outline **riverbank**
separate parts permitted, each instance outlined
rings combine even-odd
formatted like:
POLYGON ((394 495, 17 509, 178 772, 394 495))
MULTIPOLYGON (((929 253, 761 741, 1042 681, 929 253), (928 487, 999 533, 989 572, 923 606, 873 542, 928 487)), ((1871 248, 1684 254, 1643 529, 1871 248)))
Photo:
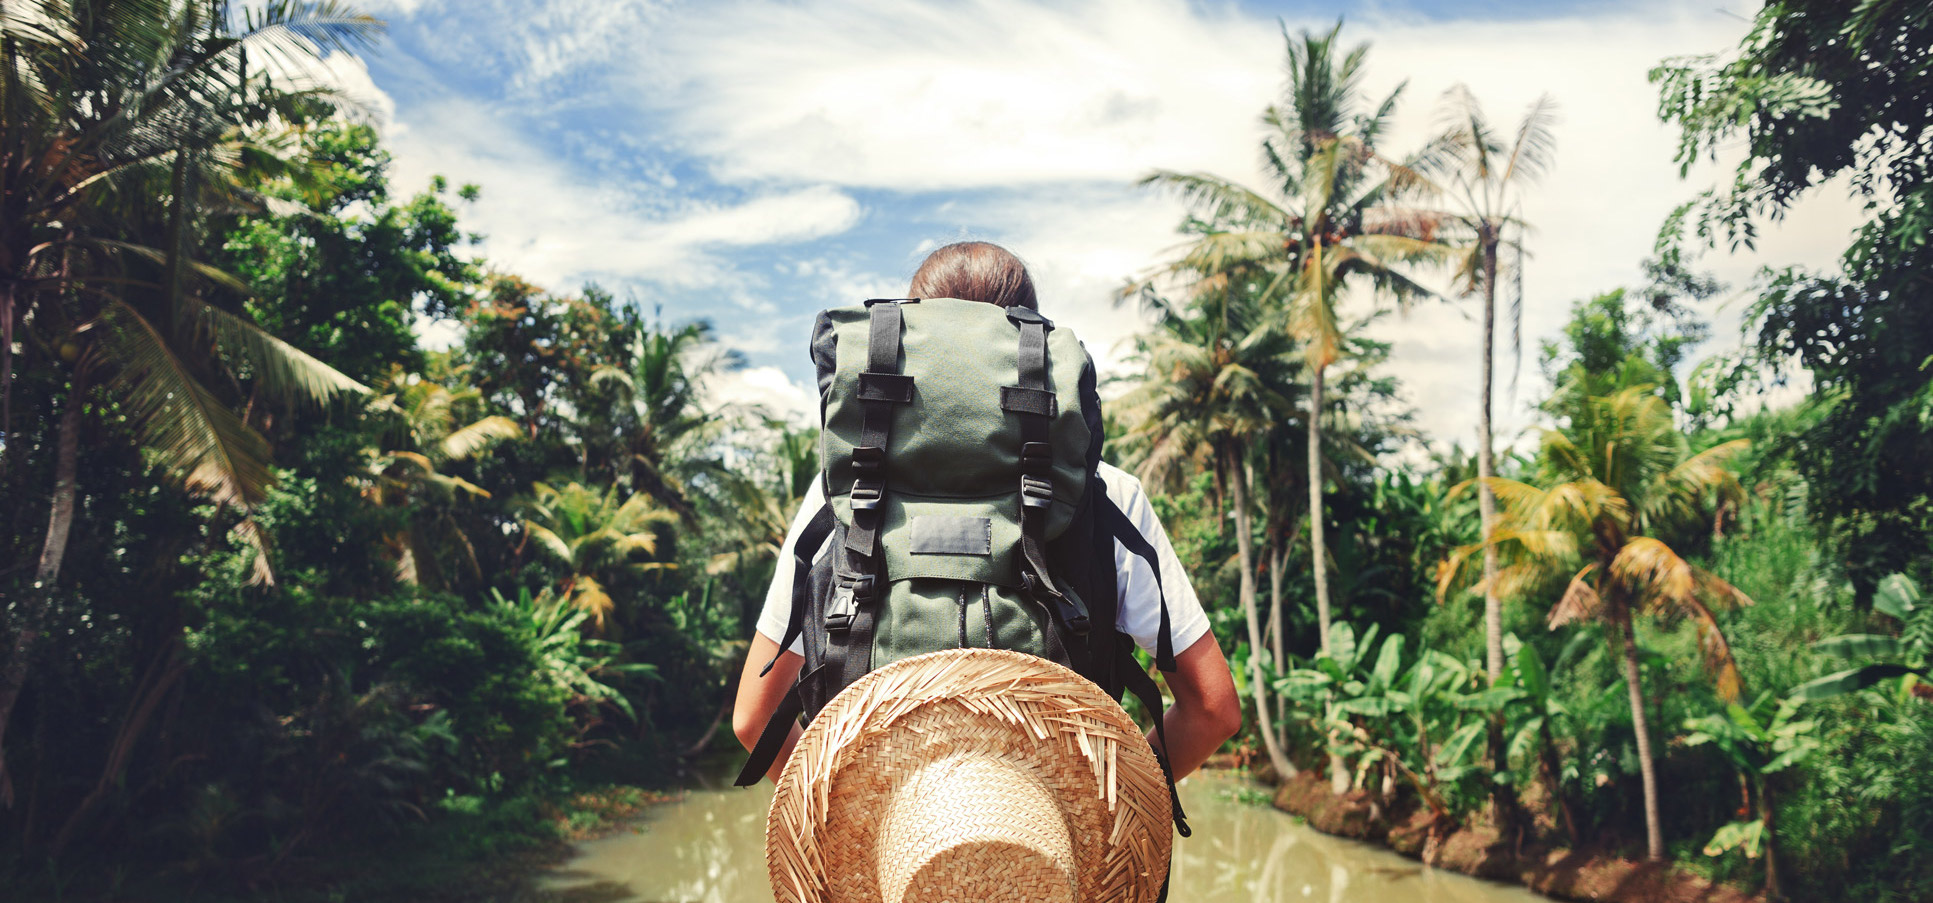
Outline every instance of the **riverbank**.
POLYGON ((1380 845, 1432 867, 1492 880, 1518 883, 1538 893, 1565 900, 1641 903, 1765 903, 1764 896, 1717 883, 1667 863, 1635 861, 1612 854, 1528 845, 1515 851, 1488 826, 1452 826, 1433 818, 1427 809, 1383 813, 1359 790, 1339 797, 1331 790, 1326 775, 1305 771, 1278 787, 1272 802, 1276 808, 1304 818, 1309 826, 1324 833, 1380 845))

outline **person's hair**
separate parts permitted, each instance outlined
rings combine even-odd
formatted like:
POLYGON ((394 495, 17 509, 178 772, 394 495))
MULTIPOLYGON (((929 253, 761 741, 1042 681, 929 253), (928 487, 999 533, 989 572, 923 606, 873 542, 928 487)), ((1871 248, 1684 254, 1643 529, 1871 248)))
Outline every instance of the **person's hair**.
POLYGON ((1004 308, 1017 306, 1037 310, 1037 300, 1034 285, 1024 263, 1013 253, 995 244, 977 240, 950 244, 936 249, 923 261, 911 280, 907 296, 917 298, 953 298, 991 303, 1004 308))

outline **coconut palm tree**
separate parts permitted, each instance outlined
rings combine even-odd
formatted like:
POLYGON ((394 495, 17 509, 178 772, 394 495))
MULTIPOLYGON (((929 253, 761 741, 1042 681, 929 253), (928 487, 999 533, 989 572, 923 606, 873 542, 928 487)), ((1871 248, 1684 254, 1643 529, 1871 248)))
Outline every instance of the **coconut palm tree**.
POLYGON ((690 446, 708 436, 719 418, 705 406, 700 387, 720 369, 732 365, 736 359, 715 347, 711 325, 699 320, 676 327, 654 326, 635 330, 626 349, 627 368, 606 365, 593 371, 591 384, 614 387, 618 406, 609 414, 618 445, 611 464, 636 490, 649 493, 657 502, 675 512, 689 527, 698 517, 685 480, 697 472, 722 470, 715 461, 690 446))
MULTIPOLYGON (((1254 279, 1264 286, 1259 302, 1283 310, 1280 322, 1303 346, 1310 383, 1308 410, 1321 412, 1327 372, 1341 357, 1345 334, 1337 308, 1347 287, 1358 284, 1403 306, 1431 293, 1406 274, 1407 266, 1444 261, 1450 249, 1435 239, 1438 215, 1401 204, 1408 191, 1424 183, 1414 171, 1377 153, 1372 144, 1387 126, 1403 87, 1399 87, 1364 114, 1361 87, 1367 42, 1337 58, 1338 25, 1323 36, 1305 32, 1288 40, 1289 80, 1283 103, 1269 108, 1263 118, 1271 133, 1261 147, 1273 190, 1264 193, 1215 174, 1157 171, 1141 181, 1173 190, 1193 207, 1199 234, 1158 275, 1191 280, 1196 291, 1213 292, 1235 279, 1254 279)), ((1320 416, 1306 418, 1311 557, 1321 643, 1327 644, 1331 619, 1322 504, 1323 421, 1320 416)))
POLYGON ((1623 661, 1643 786, 1649 857, 1661 860, 1663 849, 1655 771, 1634 624, 1638 614, 1680 616, 1696 626, 1704 664, 1720 697, 1735 703, 1741 692, 1740 674, 1713 610, 1751 603, 1749 598, 1726 581, 1690 564, 1659 536, 1698 520, 1715 505, 1740 502, 1743 493, 1728 463, 1748 445, 1739 439, 1692 454, 1668 404, 1649 386, 1636 386, 1586 400, 1571 412, 1566 428, 1544 432, 1539 486, 1492 476, 1486 481, 1501 503, 1500 521, 1490 540, 1456 549, 1439 573, 1439 599, 1448 592, 1471 555, 1493 546, 1502 560, 1490 582, 1498 592, 1518 591, 1578 567, 1547 619, 1552 630, 1585 620, 1604 623, 1615 654, 1623 661))
POLYGON ((1151 294, 1145 300, 1161 315, 1155 333, 1140 340, 1150 377, 1122 399, 1128 427, 1127 444, 1139 456, 1138 476, 1154 485, 1171 484, 1187 473, 1209 468, 1231 496, 1238 554, 1239 594, 1249 638, 1249 680, 1265 750, 1278 775, 1291 776, 1296 772, 1278 743, 1262 668, 1264 644, 1256 597, 1253 527, 1255 454, 1262 436, 1294 414, 1291 398, 1298 356, 1286 333, 1257 304, 1261 283, 1229 282, 1225 291, 1212 295, 1197 294, 1194 306, 1183 310, 1151 294))
POLYGON ((402 506, 414 509, 400 530, 384 539, 395 561, 397 580, 409 584, 437 583, 439 550, 455 547, 474 578, 482 575, 471 543, 458 524, 449 504, 458 497, 488 498, 491 493, 461 477, 443 472, 448 465, 475 457, 499 441, 523 439, 524 432, 513 419, 499 415, 486 415, 461 423, 476 412, 482 393, 462 382, 463 372, 449 373, 454 389, 398 367, 393 368, 369 406, 370 414, 389 420, 382 450, 372 450, 370 480, 362 495, 378 506, 402 506))
MULTIPOLYGON (((1483 305, 1477 486, 1482 527, 1486 541, 1496 527, 1496 498, 1485 481, 1496 475, 1493 436, 1493 385, 1497 308, 1500 287, 1505 291, 1515 360, 1521 359, 1523 247, 1522 191, 1550 167, 1554 152, 1555 101, 1547 94, 1534 101, 1511 135, 1502 134, 1491 124, 1470 89, 1460 83, 1446 92, 1441 103, 1445 130, 1419 158, 1415 167, 1439 183, 1434 193, 1446 207, 1444 225, 1462 239, 1455 261, 1454 284, 1464 296, 1481 293, 1483 305)), ((1484 546, 1486 671, 1493 682, 1501 675, 1505 662, 1500 598, 1496 593, 1497 548, 1491 543, 1484 546)))
MULTIPOLYGON (((259 498, 271 480, 266 442, 232 407, 221 388, 243 374, 257 392, 285 401, 321 399, 363 387, 258 327, 239 311, 240 282, 195 260, 197 233, 206 211, 259 201, 243 186, 264 171, 293 172, 274 150, 274 126, 325 110, 336 98, 324 89, 288 90, 287 82, 329 53, 351 51, 373 40, 382 24, 337 2, 270 1, 235 17, 209 0, 21 0, 0 9, 0 464, 14 457, 11 438, 13 349, 26 344, 42 365, 61 369, 68 385, 57 423, 49 523, 31 586, 8 618, 9 645, 0 664, 0 806, 10 801, 3 734, 27 675, 27 660, 62 563, 76 510, 80 432, 96 386, 112 391, 116 411, 163 474, 220 504, 240 508, 259 498), (261 65, 266 60, 282 75, 272 86, 261 65)), ((268 579, 267 557, 257 555, 258 578, 268 579)), ((241 536, 259 543, 259 534, 244 520, 241 536)))
POLYGON ((601 490, 574 482, 557 489, 543 483, 533 484, 533 497, 527 502, 528 514, 523 523, 528 539, 543 553, 560 563, 567 572, 558 594, 589 614, 600 631, 617 604, 605 586, 617 576, 673 567, 668 561, 640 560, 638 556, 658 556, 662 531, 679 520, 675 514, 656 506, 649 494, 637 493, 621 498, 616 486, 601 490))

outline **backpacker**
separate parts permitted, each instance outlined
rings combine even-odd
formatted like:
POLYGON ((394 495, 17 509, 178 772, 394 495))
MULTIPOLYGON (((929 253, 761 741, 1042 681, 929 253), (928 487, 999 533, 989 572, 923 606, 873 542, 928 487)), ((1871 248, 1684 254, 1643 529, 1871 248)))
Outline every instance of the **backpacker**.
MULTIPOLYGON (((1068 665, 1116 698, 1133 691, 1161 727, 1162 697, 1132 655, 1133 640, 1117 630, 1116 541, 1146 560, 1159 585, 1160 568, 1151 545, 1108 497, 1098 472, 1104 433, 1093 362, 1077 338, 1031 309, 937 297, 876 300, 819 314, 811 345, 822 403, 821 484, 827 502, 796 541, 792 607, 781 651, 803 639, 802 674, 763 732, 737 783, 753 785, 766 773, 799 713, 811 718, 841 690, 878 666, 926 652, 977 645, 1025 651, 1068 665)), ((1161 604, 1156 667, 1175 670, 1166 599, 1161 604)), ((1176 826, 1188 834, 1177 801, 1176 826)))

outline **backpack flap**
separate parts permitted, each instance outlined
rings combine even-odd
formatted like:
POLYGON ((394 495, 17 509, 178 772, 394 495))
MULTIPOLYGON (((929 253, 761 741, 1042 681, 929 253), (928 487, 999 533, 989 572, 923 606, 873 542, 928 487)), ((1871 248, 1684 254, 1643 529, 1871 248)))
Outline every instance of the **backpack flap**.
MULTIPOLYGON (((896 395, 903 383, 890 384, 863 376, 869 368, 870 309, 859 305, 823 311, 815 331, 814 356, 821 373, 823 416, 822 447, 827 493, 841 522, 851 523, 850 494, 856 478, 854 448, 861 445, 868 395, 894 394, 884 476, 889 493, 935 498, 976 499, 1018 493, 1022 434, 1019 418, 1001 407, 1018 380, 1017 327, 1004 310, 990 304, 952 299, 929 299, 900 305, 901 344, 895 372, 910 378, 910 395, 896 395)), ((1051 390, 1052 504, 1046 516, 1046 536, 1057 537, 1073 519, 1087 488, 1088 452, 1093 442, 1079 388, 1089 359, 1071 330, 1048 332, 1049 384, 1051 390)))

